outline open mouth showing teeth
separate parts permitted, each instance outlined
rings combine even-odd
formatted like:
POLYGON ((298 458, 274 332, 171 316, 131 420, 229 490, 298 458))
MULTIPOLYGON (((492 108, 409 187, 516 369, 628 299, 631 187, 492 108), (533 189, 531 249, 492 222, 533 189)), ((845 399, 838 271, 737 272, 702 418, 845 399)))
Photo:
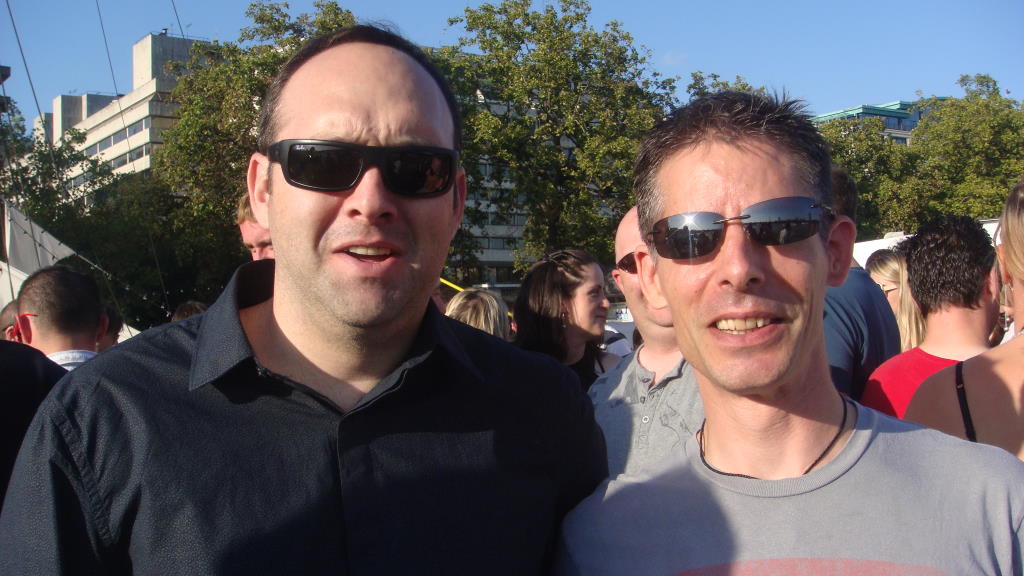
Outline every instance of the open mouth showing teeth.
POLYGON ((769 318, 745 318, 741 319, 724 319, 717 321, 715 327, 719 330, 731 334, 745 334, 773 323, 773 320, 769 318))
POLYGON ((347 249, 345 252, 360 259, 367 260, 382 261, 391 255, 391 249, 383 248, 360 246, 355 246, 347 249))

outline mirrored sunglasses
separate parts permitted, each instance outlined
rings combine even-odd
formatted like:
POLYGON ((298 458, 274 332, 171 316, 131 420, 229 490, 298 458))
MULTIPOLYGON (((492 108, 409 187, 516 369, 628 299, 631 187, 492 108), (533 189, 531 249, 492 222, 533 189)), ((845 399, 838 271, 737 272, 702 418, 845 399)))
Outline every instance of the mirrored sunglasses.
POLYGON ((810 238, 818 232, 824 219, 833 217, 833 212, 828 206, 817 203, 813 198, 802 196, 791 196, 768 200, 746 207, 739 216, 727 217, 713 212, 690 212, 673 215, 656 222, 647 237, 651 241, 660 256, 671 259, 694 259, 711 254, 723 243, 725 223, 738 220, 749 238, 759 244, 766 246, 786 245, 810 238))
POLYGON ((616 264, 616 268, 621 270, 630 274, 637 274, 637 264, 634 252, 630 252, 622 257, 616 264))
POLYGON ((280 164, 286 181, 295 187, 324 192, 341 192, 355 187, 367 169, 373 165, 379 168, 384 183, 390 191, 401 196, 424 198, 445 194, 451 186, 456 174, 458 155, 457 150, 427 146, 367 146, 337 141, 285 139, 269 146, 268 155, 270 160, 280 164))

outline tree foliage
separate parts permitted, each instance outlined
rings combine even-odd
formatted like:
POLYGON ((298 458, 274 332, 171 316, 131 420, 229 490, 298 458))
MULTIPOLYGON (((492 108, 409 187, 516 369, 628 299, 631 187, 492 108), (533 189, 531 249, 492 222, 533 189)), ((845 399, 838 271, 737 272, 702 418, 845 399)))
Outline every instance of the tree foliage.
POLYGON ((534 11, 529 0, 506 0, 497 5, 486 3, 450 20, 451 25, 462 24, 466 33, 455 45, 445 47, 434 53, 460 97, 465 118, 463 155, 475 204, 469 206, 503 214, 527 214, 522 243, 516 254, 518 268, 557 248, 578 247, 588 249, 606 262, 611 259, 616 221, 631 203, 632 164, 639 136, 673 105, 674 80, 663 78, 647 67, 647 50, 635 46, 630 35, 615 21, 598 31, 588 23, 589 5, 583 0, 561 0, 534 11))
POLYGON ((254 2, 246 12, 253 25, 243 29, 237 43, 195 43, 190 60, 173 67, 179 79, 171 97, 178 105, 179 122, 164 134, 165 144, 155 158, 155 173, 172 188, 183 193, 183 209, 173 225, 187 237, 186 253, 199 260, 205 254, 214 260, 208 262, 214 280, 223 282, 223 266, 218 265, 216 253, 238 242, 234 225, 234 211, 237 199, 244 192, 249 157, 256 148, 256 131, 261 100, 276 71, 308 38, 356 23, 354 17, 334 1, 314 1, 315 14, 288 15, 286 3, 254 2))
POLYGON ((691 100, 707 96, 719 92, 728 90, 741 92, 766 93, 766 89, 762 86, 756 88, 751 85, 741 76, 737 75, 732 82, 721 79, 719 75, 715 73, 708 73, 698 70, 691 73, 691 82, 687 85, 686 90, 689 95, 691 100))
POLYGON ((90 273, 96 278, 108 302, 119 307, 130 325, 146 327, 166 320, 175 289, 192 294, 194 276, 184 272, 175 252, 176 243, 169 220, 179 202, 166 189, 139 175, 115 175, 104 162, 81 151, 85 134, 74 130, 66 132, 57 144, 51 144, 40 133, 25 136, 24 121, 14 108, 13 121, 0 127, 5 148, 13 159, 0 173, 0 190, 31 218, 78 254, 60 263, 90 273))
POLYGON ((70 130, 56 143, 52 143, 39 131, 27 136, 24 119, 15 102, 10 101, 9 122, 0 122, 0 140, 5 158, 0 158, 0 192, 45 226, 73 214, 83 212, 93 192, 117 180, 109 167, 99 160, 88 156, 79 149, 85 138, 84 132, 70 130), (79 184, 72 180, 78 173, 84 176, 79 184))
POLYGON ((1024 172, 1024 110, 1021 102, 1004 96, 993 77, 962 75, 957 83, 965 90, 961 98, 920 98, 913 108, 924 112, 906 146, 898 144, 883 136, 884 126, 879 118, 831 121, 818 127, 832 147, 833 162, 846 167, 858 182, 861 192, 860 239, 876 238, 886 231, 901 230, 912 233, 923 222, 939 213, 962 214, 977 218, 992 218, 998 216, 1009 190, 1024 172))

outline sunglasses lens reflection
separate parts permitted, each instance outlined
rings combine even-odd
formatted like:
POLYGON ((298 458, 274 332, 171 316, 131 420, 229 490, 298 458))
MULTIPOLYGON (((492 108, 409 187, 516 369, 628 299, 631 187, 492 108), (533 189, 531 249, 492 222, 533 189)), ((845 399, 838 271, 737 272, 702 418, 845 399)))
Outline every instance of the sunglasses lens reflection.
POLYGON ((701 257, 711 253, 718 247, 722 234, 722 229, 712 229, 704 230, 685 228, 670 231, 667 240, 667 244, 673 252, 680 255, 673 257, 679 259, 689 259, 701 257))
POLYGON ((427 197, 443 194, 450 188, 455 171, 457 154, 454 150, 423 146, 373 147, 342 142, 295 140, 283 140, 272 145, 269 152, 272 161, 281 163, 286 180, 294 186, 324 192, 338 192, 352 189, 370 166, 378 166, 385 184, 391 192, 404 196, 427 197))
POLYGON ((362 155, 355 150, 318 145, 297 144, 290 146, 288 162, 288 175, 290 179, 302 184, 316 188, 344 190, 354 186, 362 171, 362 155))
POLYGON ((785 245, 810 238, 819 231, 824 211, 813 198, 801 196, 775 198, 755 204, 745 209, 740 216, 728 218, 715 213, 701 212, 677 214, 656 222, 652 234, 656 250, 660 256, 672 259, 694 259, 711 254, 719 247, 724 237, 724 224, 731 220, 740 223, 751 240, 765 246, 785 245))

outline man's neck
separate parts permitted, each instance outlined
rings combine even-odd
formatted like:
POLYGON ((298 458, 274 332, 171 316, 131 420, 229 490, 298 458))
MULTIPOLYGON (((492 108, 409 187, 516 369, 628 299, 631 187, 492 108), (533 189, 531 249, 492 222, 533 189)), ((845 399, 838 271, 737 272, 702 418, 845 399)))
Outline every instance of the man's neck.
POLYGON ((846 423, 842 423, 845 402, 831 383, 827 371, 817 376, 817 381, 809 385, 805 382, 785 390, 778 388, 772 396, 742 396, 716 388, 698 373, 698 379, 706 417, 702 437, 698 436, 707 464, 717 471, 763 479, 797 478, 812 469, 820 468, 840 453, 851 433, 856 416, 855 408, 847 407, 846 423), (838 434, 841 424, 845 430, 838 434))
POLYGON ((642 367, 654 374, 650 386, 656 385, 659 380, 663 378, 677 366, 683 357, 673 339, 670 343, 653 340, 644 342, 637 351, 637 360, 642 367))
POLYGON ((78 350, 95 351, 96 347, 95 339, 89 336, 81 336, 54 334, 42 337, 43 338, 35 337, 29 344, 47 355, 53 354, 59 352, 73 350, 78 350))
POLYGON ((947 306, 939 310, 933 311, 926 319, 926 335, 919 347, 924 351, 938 357, 956 360, 965 360, 985 351, 988 349, 988 337, 993 327, 991 319, 986 317, 985 308, 971 309, 959 307, 947 306))
POLYGON ((243 328, 258 361, 270 370, 310 387, 328 398, 345 411, 349 410, 398 365, 408 352, 420 323, 401 329, 371 331, 343 325, 325 326, 324 322, 293 322, 298 316, 284 306, 275 305, 275 297, 239 312, 243 328))

